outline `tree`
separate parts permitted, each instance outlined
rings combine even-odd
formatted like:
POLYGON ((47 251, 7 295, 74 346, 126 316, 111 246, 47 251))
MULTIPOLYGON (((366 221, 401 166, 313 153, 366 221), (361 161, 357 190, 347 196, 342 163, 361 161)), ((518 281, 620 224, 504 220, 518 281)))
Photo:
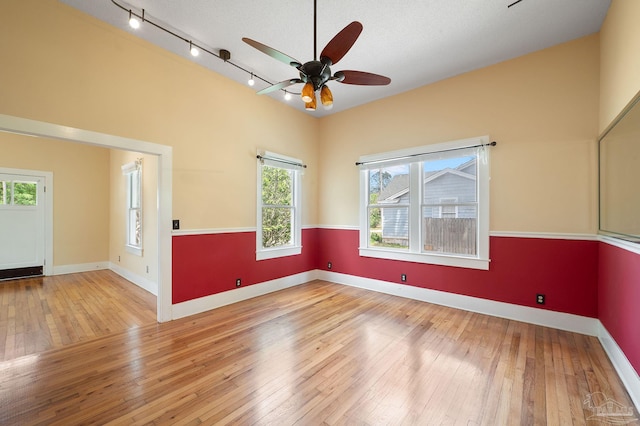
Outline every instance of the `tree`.
POLYGON ((293 171, 291 170, 268 166, 262 166, 262 243, 264 248, 276 247, 291 244, 292 236, 293 200, 293 171))
POLYGON ((393 177, 389 172, 380 169, 370 170, 370 179, 369 183, 370 193, 375 192, 379 192, 385 187, 386 187, 393 177))

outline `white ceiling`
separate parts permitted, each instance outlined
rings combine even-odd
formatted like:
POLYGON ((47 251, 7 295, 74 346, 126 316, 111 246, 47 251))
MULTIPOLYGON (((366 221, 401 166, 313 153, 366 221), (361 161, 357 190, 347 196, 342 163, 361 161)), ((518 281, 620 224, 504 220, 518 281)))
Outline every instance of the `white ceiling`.
MULTIPOLYGON (((523 0, 509 7, 515 0, 390 0, 382 2, 367 0, 317 0, 317 48, 318 54, 333 36, 352 21, 362 22, 364 30, 351 49, 339 63, 331 67, 333 72, 345 69, 371 72, 391 77, 391 84, 387 86, 359 86, 342 84, 335 81, 329 83, 334 96, 334 109, 325 112, 320 104, 316 111, 307 113, 319 117, 344 110, 567 41, 598 32, 609 8, 610 0, 523 0)), ((128 26, 128 13, 115 5, 114 1, 138 14, 144 9, 146 18, 216 53, 222 48, 231 51, 231 62, 273 83, 298 77, 297 70, 272 58, 242 42, 242 36, 254 39, 303 62, 314 59, 313 0, 126 0, 59 0, 213 70, 245 85, 249 77, 247 73, 206 53, 194 58, 188 52, 188 44, 146 23, 135 31, 128 26)), ((304 112, 304 106, 298 95, 286 103, 281 90, 268 95, 304 112)), ((268 85, 258 80, 253 90, 262 90, 268 85)), ((289 88, 299 93, 302 85, 294 85, 289 88)))

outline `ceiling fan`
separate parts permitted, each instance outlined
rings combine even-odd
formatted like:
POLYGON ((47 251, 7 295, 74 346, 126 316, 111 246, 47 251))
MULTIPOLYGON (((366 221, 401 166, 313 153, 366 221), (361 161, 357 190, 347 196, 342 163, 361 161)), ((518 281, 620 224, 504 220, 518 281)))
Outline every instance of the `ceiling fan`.
POLYGON ((349 24, 330 40, 321 53, 319 59, 317 55, 317 0, 314 0, 314 60, 303 63, 281 52, 266 45, 246 37, 242 39, 245 43, 266 54, 297 69, 299 73, 299 78, 288 79, 270 86, 258 92, 259 95, 283 89, 294 84, 304 83, 301 96, 307 110, 316 110, 316 92, 320 91, 321 102, 326 109, 330 109, 333 104, 333 96, 329 88, 326 84, 330 81, 336 81, 344 84, 361 85, 387 85, 391 82, 390 78, 381 75, 360 71, 346 70, 338 71, 333 74, 330 67, 340 61, 353 45, 364 28, 360 22, 354 21, 349 24))

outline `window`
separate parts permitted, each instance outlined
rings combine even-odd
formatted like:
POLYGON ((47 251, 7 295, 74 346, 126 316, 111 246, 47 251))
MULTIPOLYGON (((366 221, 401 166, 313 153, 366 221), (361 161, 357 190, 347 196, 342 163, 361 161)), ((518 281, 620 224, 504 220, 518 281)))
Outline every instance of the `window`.
POLYGON ((488 269, 489 257, 489 171, 488 136, 361 157, 359 163, 361 170, 360 256, 364 256, 481 269, 488 269))
POLYGON ((37 182, 16 181, 8 180, 0 180, 0 205, 27 206, 37 206, 37 182))
POLYGON ((122 171, 126 179, 126 250, 131 253, 142 256, 142 167, 142 159, 139 159, 134 162, 126 164, 122 166, 122 171))
POLYGON ((272 153, 266 152, 258 155, 257 186, 257 221, 256 244, 256 259, 260 260, 292 255, 301 254, 301 215, 300 176, 304 167, 300 160, 272 153))
POLYGON ((454 203, 457 203, 457 196, 452 198, 441 198, 440 201, 439 218, 458 218, 458 206, 454 203))

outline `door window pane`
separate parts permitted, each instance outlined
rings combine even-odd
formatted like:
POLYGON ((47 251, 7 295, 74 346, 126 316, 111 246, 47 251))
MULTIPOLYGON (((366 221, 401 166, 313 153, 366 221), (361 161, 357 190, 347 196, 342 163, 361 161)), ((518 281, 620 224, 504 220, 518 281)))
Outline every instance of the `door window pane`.
POLYGON ((13 183, 13 203, 16 205, 24 205, 33 206, 37 205, 37 182, 17 182, 17 181, 13 183))
POLYGON ((37 182, 14 181, 10 181, 0 181, 0 205, 37 206, 37 182))
POLYGON ((0 205, 7 205, 11 204, 11 194, 12 182, 10 181, 0 181, 0 205))

